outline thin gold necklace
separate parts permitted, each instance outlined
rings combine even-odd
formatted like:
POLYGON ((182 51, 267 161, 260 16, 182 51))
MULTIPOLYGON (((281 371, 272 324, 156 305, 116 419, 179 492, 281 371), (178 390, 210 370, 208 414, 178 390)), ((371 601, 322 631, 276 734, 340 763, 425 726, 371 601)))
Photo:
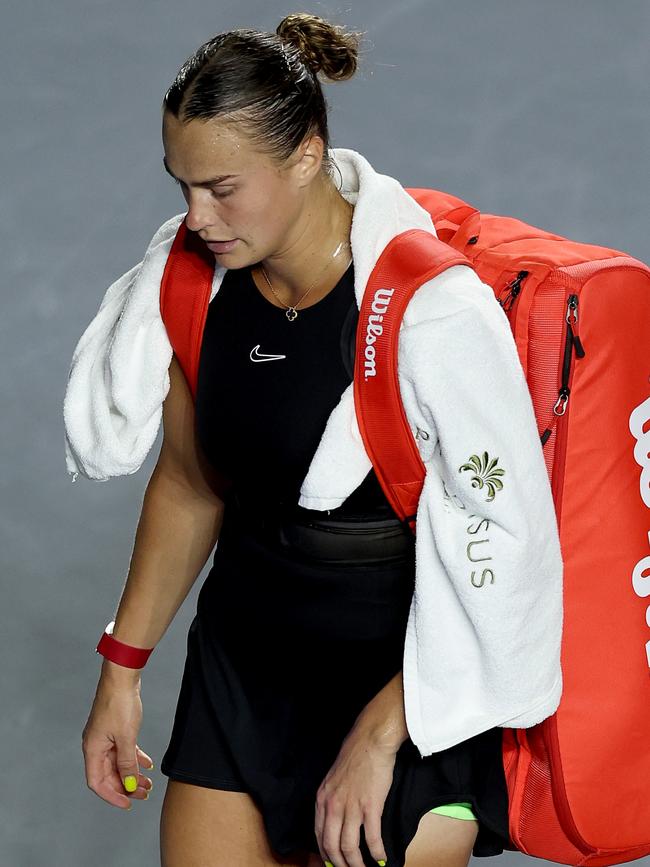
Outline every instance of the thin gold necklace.
MULTIPOLYGON (((260 265, 263 274, 271 290, 275 296, 285 307, 285 315, 289 321, 295 320, 298 314, 297 307, 318 282, 323 273, 329 266, 331 262, 339 253, 342 247, 350 246, 350 242, 340 242, 332 256, 320 273, 316 279, 295 305, 287 305, 282 300, 272 285, 263 265, 260 265)), ((347 268, 352 261, 351 258, 347 268)))
MULTIPOLYGON (((285 308, 285 315, 289 321, 295 320, 298 314, 297 307, 316 284, 333 259, 338 255, 343 246, 351 247, 350 242, 341 242, 337 247, 331 258, 320 273, 316 281, 312 284, 295 305, 286 305, 279 296, 273 286, 262 264, 260 266, 263 274, 271 290, 275 296, 285 308)), ((351 215, 354 211, 354 206, 348 202, 347 204, 350 210, 351 215)), ((353 256, 349 262, 347 268, 353 262, 353 256)))

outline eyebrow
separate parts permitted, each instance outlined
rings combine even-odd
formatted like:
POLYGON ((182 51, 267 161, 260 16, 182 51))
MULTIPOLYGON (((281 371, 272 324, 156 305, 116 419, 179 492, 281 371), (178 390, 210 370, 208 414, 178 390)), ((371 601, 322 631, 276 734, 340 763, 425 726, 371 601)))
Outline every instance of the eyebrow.
MULTIPOLYGON (((193 186, 210 186, 221 182, 230 178, 238 177, 238 175, 230 174, 226 175, 223 175, 210 179, 198 182, 193 186)), ((163 157, 163 164, 166 171, 171 177, 178 181, 179 180, 171 171, 168 165, 165 157, 163 157)))

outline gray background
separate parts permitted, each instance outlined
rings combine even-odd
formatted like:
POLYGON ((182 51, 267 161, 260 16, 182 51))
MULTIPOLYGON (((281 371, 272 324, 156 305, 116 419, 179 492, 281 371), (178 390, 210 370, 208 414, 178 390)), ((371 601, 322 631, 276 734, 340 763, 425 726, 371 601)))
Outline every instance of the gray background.
MULTIPOLYGON (((447 3, 369 0, 301 5, 260 2, 148 2, 59 0, 49 3, 26 0, 5 4, 0 50, 0 92, 3 112, 1 218, 4 315, 1 321, 3 367, 1 552, 4 599, 1 636, 3 797, 0 809, 0 863, 18 865, 158 865, 158 818, 166 779, 158 771, 170 731, 199 580, 147 665, 143 678, 144 721, 138 741, 155 761, 153 796, 127 813, 110 806, 86 789, 79 738, 93 698, 100 662, 93 649, 117 603, 127 569, 143 493, 159 451, 160 438, 139 473, 98 485, 81 477, 72 485, 64 464, 62 402, 71 353, 110 283, 140 259, 154 231, 167 217, 185 210, 180 193, 163 172, 159 109, 162 96, 184 59, 213 33, 242 26, 272 31, 288 11, 310 11, 367 32, 361 69, 350 82, 326 86, 333 145, 358 149, 378 171, 397 177, 405 186, 430 186, 451 191, 486 211, 508 214, 569 237, 614 247, 650 263, 648 141, 650 4, 645 0, 503 0, 447 3)), ((500 857, 520 861, 518 852, 500 857)))

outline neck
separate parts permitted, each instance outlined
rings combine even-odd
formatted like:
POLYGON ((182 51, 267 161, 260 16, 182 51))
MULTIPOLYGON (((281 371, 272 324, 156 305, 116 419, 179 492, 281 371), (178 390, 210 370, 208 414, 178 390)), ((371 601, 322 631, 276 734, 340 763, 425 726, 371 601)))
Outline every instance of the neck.
MULTIPOLYGON (((318 294, 319 287, 329 284, 336 276, 340 277, 350 263, 351 251, 349 244, 353 208, 331 183, 324 182, 318 188, 307 204, 304 213, 304 228, 300 229, 298 237, 285 248, 260 262, 274 288, 288 305, 297 303, 312 284, 316 282, 304 301, 313 303, 318 294), (340 242, 345 242, 336 256, 332 258, 340 242)), ((260 269, 261 283, 266 283, 260 269)))

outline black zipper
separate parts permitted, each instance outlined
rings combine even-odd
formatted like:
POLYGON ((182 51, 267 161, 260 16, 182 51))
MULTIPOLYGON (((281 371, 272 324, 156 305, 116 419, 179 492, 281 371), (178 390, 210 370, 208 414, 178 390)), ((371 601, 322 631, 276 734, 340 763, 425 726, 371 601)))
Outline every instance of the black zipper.
POLYGON ((507 314, 512 307, 521 289, 521 281, 527 276, 529 272, 525 270, 520 270, 515 278, 505 285, 504 290, 508 290, 504 297, 503 293, 497 300, 507 314))
MULTIPOLYGON (((585 351, 577 333, 579 296, 571 292, 568 297, 565 316, 566 326, 564 350, 562 363, 561 382, 556 403, 553 408, 554 416, 562 417, 566 412, 571 390, 569 383, 570 378, 572 354, 574 350, 578 358, 584 357, 585 351), (573 330, 576 325, 576 331, 573 330)), ((543 447, 552 433, 552 426, 546 428, 540 438, 543 447)))

